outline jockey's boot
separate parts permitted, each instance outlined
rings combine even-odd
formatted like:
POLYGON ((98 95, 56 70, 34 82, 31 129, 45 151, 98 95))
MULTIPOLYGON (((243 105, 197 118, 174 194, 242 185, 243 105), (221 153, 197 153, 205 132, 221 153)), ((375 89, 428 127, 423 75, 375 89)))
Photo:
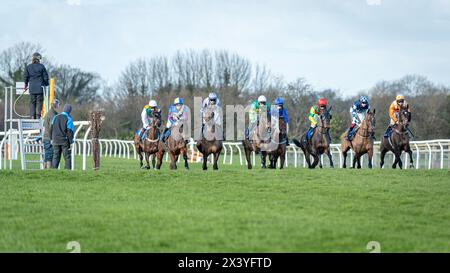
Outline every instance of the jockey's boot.
POLYGON ((161 139, 164 143, 165 142, 168 136, 167 131, 168 133, 169 128, 165 128, 162 134, 161 135, 161 139))
POLYGON ((356 127, 350 127, 348 130, 348 131, 347 135, 345 139, 349 141, 351 141, 353 137, 354 132, 354 128, 356 127))
POLYGON ((310 127, 307 132, 306 135, 304 142, 305 144, 309 142, 311 137, 312 132, 314 129, 314 127, 310 127))
POLYGON ((393 128, 389 125, 387 128, 386 132, 384 133, 384 137, 389 137, 391 133, 392 129, 393 128))
POLYGON ((139 135, 138 135, 140 139, 144 139, 143 138, 145 132, 145 128, 142 128, 139 133, 139 135))

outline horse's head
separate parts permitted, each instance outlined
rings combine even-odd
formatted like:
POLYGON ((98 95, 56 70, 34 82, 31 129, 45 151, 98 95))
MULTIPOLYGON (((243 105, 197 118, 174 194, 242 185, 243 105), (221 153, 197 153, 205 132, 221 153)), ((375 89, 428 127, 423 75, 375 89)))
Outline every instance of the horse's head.
POLYGON ((332 116, 330 112, 331 112, 332 107, 328 108, 325 108, 321 114, 319 115, 320 119, 320 126, 326 129, 329 129, 331 126, 331 122, 332 116))
POLYGON ((364 129, 370 134, 373 134, 375 130, 376 120, 375 116, 376 110, 371 111, 370 108, 366 114, 363 124, 360 126, 364 129))
POLYGON ((278 123, 280 134, 281 136, 282 134, 282 136, 287 134, 287 125, 285 121, 284 117, 280 117, 279 120, 279 125, 278 123))
POLYGON ((399 111, 399 125, 404 126, 408 125, 411 119, 411 113, 405 108, 401 108, 399 111))
POLYGON ((204 111, 204 116, 203 114, 206 123, 207 122, 208 122, 214 119, 215 111, 214 112, 215 108, 214 110, 215 107, 206 107, 206 109, 204 111))

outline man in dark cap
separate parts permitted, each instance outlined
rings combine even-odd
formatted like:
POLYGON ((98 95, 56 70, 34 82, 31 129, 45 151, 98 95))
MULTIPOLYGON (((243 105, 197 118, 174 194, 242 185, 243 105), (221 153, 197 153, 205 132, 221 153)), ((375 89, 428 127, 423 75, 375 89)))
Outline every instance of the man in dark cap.
POLYGON ((25 70, 24 75, 25 89, 29 88, 30 98, 30 115, 32 119, 38 119, 41 117, 41 113, 43 102, 44 96, 43 87, 48 86, 49 80, 48 74, 46 69, 44 65, 40 63, 42 56, 37 52, 32 55, 32 63, 27 66, 25 70))
POLYGON ((51 127, 51 123, 53 119, 58 113, 60 104, 58 99, 54 99, 51 105, 51 109, 45 114, 44 121, 44 133, 43 137, 44 151, 45 152, 44 159, 44 168, 47 169, 51 168, 52 164, 53 154, 53 148, 51 142, 51 137, 50 133, 51 127))
POLYGON ((74 135, 75 129, 72 118, 70 114, 72 110, 72 106, 69 104, 65 104, 62 113, 55 116, 52 120, 50 130, 50 135, 53 147, 53 154, 52 167, 58 169, 61 157, 61 153, 63 154, 65 163, 65 169, 71 169, 71 145, 74 141, 74 135))

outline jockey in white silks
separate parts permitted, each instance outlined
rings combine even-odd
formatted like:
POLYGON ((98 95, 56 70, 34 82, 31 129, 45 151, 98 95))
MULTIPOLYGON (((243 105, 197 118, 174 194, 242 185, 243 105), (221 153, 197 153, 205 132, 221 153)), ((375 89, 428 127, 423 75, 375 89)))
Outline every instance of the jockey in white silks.
POLYGON ((355 101, 350 109, 350 112, 352 120, 351 126, 348 130, 348 133, 346 139, 348 140, 352 140, 352 138, 355 133, 359 127, 360 125, 364 120, 368 111, 370 110, 370 106, 368 98, 364 96, 361 96, 359 100, 355 101))
POLYGON ((141 139, 143 139, 145 135, 145 132, 150 128, 150 124, 154 123, 153 122, 153 119, 156 118, 158 119, 158 124, 157 122, 158 129, 161 125, 161 111, 157 104, 158 103, 154 100, 150 100, 148 104, 144 106, 144 107, 141 113, 141 118, 143 126, 141 130, 140 130, 138 134, 141 139))
POLYGON ((202 117, 202 135, 203 133, 204 124, 206 123, 205 116, 204 117, 207 108, 209 107, 213 107, 214 114, 213 121, 215 125, 222 126, 222 117, 221 112, 219 112, 221 109, 221 104, 220 100, 215 92, 211 92, 203 101, 201 110, 200 110, 202 117))

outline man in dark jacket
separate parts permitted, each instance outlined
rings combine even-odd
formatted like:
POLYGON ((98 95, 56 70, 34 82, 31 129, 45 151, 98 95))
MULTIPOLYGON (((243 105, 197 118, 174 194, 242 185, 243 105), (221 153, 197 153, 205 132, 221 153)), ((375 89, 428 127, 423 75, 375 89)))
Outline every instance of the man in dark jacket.
POLYGON ((45 152, 44 159, 44 168, 47 169, 51 168, 52 164, 53 154, 53 148, 51 142, 51 137, 50 133, 51 129, 51 123, 54 117, 58 114, 59 106, 59 100, 55 99, 52 103, 51 108, 45 115, 44 120, 44 133, 43 137, 44 151, 45 152))
POLYGON ((65 163, 65 169, 71 169, 71 145, 74 141, 74 134, 75 130, 72 118, 71 119, 70 113, 72 109, 72 106, 68 104, 65 104, 62 113, 55 116, 51 122, 50 133, 51 138, 53 147, 53 156, 52 167, 58 169, 61 157, 62 152, 64 157, 65 163))
POLYGON ((43 103, 44 95, 43 90, 43 86, 48 86, 49 79, 47 71, 44 65, 40 63, 42 56, 37 52, 32 55, 32 63, 27 66, 25 70, 24 75, 25 89, 29 88, 30 98, 30 115, 32 119, 39 119, 41 116, 41 112, 43 103))

